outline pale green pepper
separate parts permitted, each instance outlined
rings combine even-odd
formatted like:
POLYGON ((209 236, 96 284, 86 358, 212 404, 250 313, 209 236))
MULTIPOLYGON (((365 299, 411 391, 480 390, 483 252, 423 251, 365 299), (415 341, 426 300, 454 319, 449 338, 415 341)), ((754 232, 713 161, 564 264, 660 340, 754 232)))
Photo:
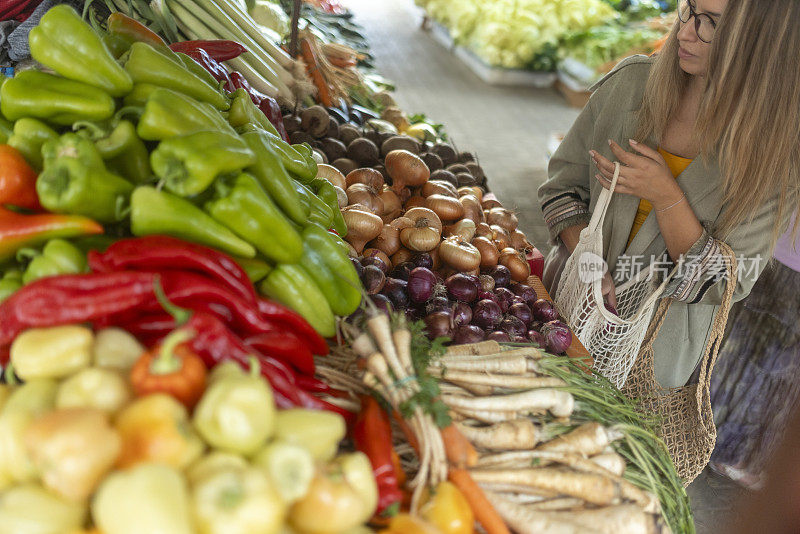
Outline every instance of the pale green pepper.
POLYGON ((284 522, 287 510, 284 502, 264 472, 252 466, 238 467, 217 468, 193 485, 192 494, 192 506, 198 529, 201 534, 278 534, 284 522))
POLYGON ((127 380, 117 370, 94 367, 90 367, 82 370, 62 382, 59 387, 56 399, 56 408, 96 408, 110 415, 114 414, 120 410, 130 401, 132 394, 127 380))
POLYGON ((23 484, 15 487, 3 493, 0 503, 0 534, 61 534, 80 530, 87 514, 87 507, 85 503, 71 503, 48 491, 38 484, 23 484))
POLYGON ((275 440, 264 448, 255 456, 253 461, 255 465, 263 469, 280 494, 285 503, 291 504, 305 496, 315 475, 315 468, 314 459, 309 451, 301 446, 290 444, 280 440, 275 440))
POLYGON ((124 471, 115 472, 108 476, 100 486, 92 501, 91 510, 95 525, 105 534, 143 534, 147 533, 194 534, 190 510, 190 503, 185 479, 179 471, 163 464, 143 463, 124 471))
POLYGON ((114 369, 127 373, 144 352, 145 348, 134 336, 120 328, 113 327, 99 330, 96 334, 92 349, 93 361, 95 366, 114 369))
POLYGON ((36 378, 59 378, 68 376, 89 365, 91 361, 91 351, 94 338, 92 331, 88 328, 76 325, 68 325, 45 328, 35 328, 27 330, 18 336, 11 345, 10 352, 10 358, 16 374, 25 381, 36 378))
POLYGON ((334 457, 338 449, 339 443, 346 435, 346 425, 343 417, 335 412, 296 408, 279 411, 277 416, 275 437, 287 443, 297 445, 309 451, 315 460, 328 461, 334 457))
POLYGON ((254 366, 250 373, 226 371, 220 376, 211 378, 211 382, 196 407, 193 422, 199 433, 211 446, 225 451, 249 455, 254 453, 265 444, 274 431, 276 408, 272 391, 268 383, 258 375, 258 366, 254 366))
POLYGON ((189 482, 190 486, 194 486, 207 477, 213 475, 217 470, 238 469, 243 469, 248 467, 248 463, 242 456, 230 453, 218 451, 214 451, 205 455, 198 460, 186 469, 186 475, 189 482))
POLYGON ((24 432, 32 420, 53 408, 58 384, 54 380, 42 379, 34 379, 15 389, 6 402, 0 417, 0 491, 15 482, 27 482, 35 479, 36 472, 27 452, 24 441, 24 432))

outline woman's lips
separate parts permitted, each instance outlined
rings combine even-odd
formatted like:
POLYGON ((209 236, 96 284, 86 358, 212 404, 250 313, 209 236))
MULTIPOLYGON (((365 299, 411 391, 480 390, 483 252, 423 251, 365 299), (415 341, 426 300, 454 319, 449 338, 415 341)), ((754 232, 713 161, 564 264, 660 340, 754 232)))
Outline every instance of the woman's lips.
POLYGON ((695 56, 684 49, 683 47, 679 47, 678 54, 680 59, 690 59, 694 57, 696 57, 695 56))

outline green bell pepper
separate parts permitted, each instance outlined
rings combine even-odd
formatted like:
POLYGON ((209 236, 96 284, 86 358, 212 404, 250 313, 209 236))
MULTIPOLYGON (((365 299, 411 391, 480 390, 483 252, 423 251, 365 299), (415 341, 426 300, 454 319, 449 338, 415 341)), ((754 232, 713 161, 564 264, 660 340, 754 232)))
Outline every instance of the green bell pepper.
POLYGON ((292 224, 284 215, 254 177, 246 173, 241 173, 235 179, 217 180, 217 197, 205 204, 205 210, 215 219, 229 228, 240 237, 253 244, 257 250, 269 260, 281 263, 294 263, 300 260, 303 250, 302 239, 292 224))
POLYGON ((6 144, 11 136, 13 135, 13 131, 14 123, 5 119, 0 116, 0 144, 6 144))
POLYGON ((98 221, 107 223, 120 221, 123 217, 123 209, 127 204, 134 187, 130 182, 108 171, 96 147, 90 140, 73 133, 67 133, 58 138, 46 142, 42 148, 44 163, 43 170, 36 182, 36 189, 42 206, 51 211, 58 213, 67 213, 86 216, 98 221))
POLYGON ((302 145, 291 145, 287 143, 279 136, 261 128, 256 124, 252 122, 248 122, 243 125, 238 127, 237 131, 243 133, 255 131, 264 133, 273 149, 278 155, 287 171, 295 175, 298 180, 305 184, 309 183, 316 177, 317 171, 316 161, 309 156, 307 157, 296 149, 302 145))
POLYGON ((87 272, 88 265, 85 254, 72 244, 62 239, 51 239, 44 247, 41 252, 23 249, 17 252, 18 259, 22 256, 28 256, 32 258, 23 275, 22 282, 26 285, 35 280, 46 277, 67 274, 77 274, 87 272))
POLYGON ((340 236, 345 237, 347 234, 347 227, 341 212, 338 201, 338 196, 333 186, 328 180, 317 178, 308 185, 320 199, 331 209, 332 215, 332 221, 331 226, 340 236))
POLYGON ((275 136, 279 136, 278 132, 262 111, 254 104, 248 92, 242 88, 238 88, 232 95, 232 100, 228 118, 229 123, 235 128, 242 127, 251 124, 275 136))
POLYGON ((115 106, 113 98, 103 90, 87 84, 38 71, 26 70, 19 73, 3 85, 0 91, 0 107, 4 116, 11 121, 26 117, 34 117, 59 125, 68 125, 81 120, 100 121, 110 118, 114 114, 115 106))
POLYGON ((309 210, 309 215, 307 220, 303 225, 316 224, 326 228, 330 228, 333 221, 333 213, 326 203, 318 197, 307 187, 300 183, 293 180, 295 189, 298 193, 302 202, 306 205, 309 210))
POLYGON ((9 269, 4 274, 0 282, 0 302, 5 300, 23 286, 22 277, 22 271, 18 269, 9 269))
POLYGON ((150 167, 148 150, 137 134, 135 125, 131 122, 126 120, 121 120, 111 131, 95 123, 83 122, 75 123, 72 128, 80 134, 85 135, 94 142, 97 149, 109 170, 136 184, 140 184, 150 181, 152 177, 152 171, 150 167))
POLYGON ((187 200, 149 186, 139 186, 131 195, 131 230, 134 235, 139 236, 155 234, 165 234, 219 249, 232 255, 253 258, 256 252, 253 246, 238 237, 224 226, 187 200))
POLYGON ((44 123, 39 120, 31 118, 21 118, 14 123, 13 133, 8 140, 8 144, 18 150, 32 167, 40 172, 43 162, 41 151, 44 143, 50 140, 58 138, 58 133, 44 123))
POLYGON ((144 42, 137 42, 131 46, 124 67, 135 83, 148 83, 175 90, 203 102, 207 102, 220 110, 227 110, 230 106, 229 100, 215 87, 211 87, 182 64, 174 61, 144 42))
POLYGON ((261 184, 282 210, 292 221, 300 225, 305 224, 308 218, 309 210, 301 200, 293 181, 286 171, 279 157, 272 148, 268 138, 258 131, 252 131, 241 134, 241 137, 255 154, 256 162, 246 170, 257 178, 261 184))
POLYGON ((145 83, 141 83, 139 84, 135 84, 131 92, 126 95, 123 99, 123 103, 125 106, 136 107, 144 107, 146 104, 151 94, 158 89, 163 89, 156 85, 145 83))
POLYGON ((166 189, 180 196, 193 196, 206 190, 219 175, 242 170, 256 162, 255 154, 238 135, 215 131, 200 131, 188 135, 163 140, 150 155, 151 165, 156 175, 163 180, 166 189))
POLYGON ((314 281, 300 265, 281 264, 275 267, 265 279, 260 282, 259 289, 262 294, 279 302, 299 313, 322 337, 333 337, 336 332, 334 315, 324 295, 314 281))
POLYGON ((93 86, 115 97, 123 96, 132 89, 133 83, 130 75, 119 65, 98 34, 68 5, 60 4, 47 11, 37 26, 30 31, 29 38, 30 49, 33 59, 46 66, 65 78, 93 86))
POLYGON ((218 90, 221 84, 216 80, 212 74, 196 61, 184 53, 178 52, 176 55, 180 62, 184 67, 211 87, 218 90))
POLYGON ((257 258, 234 258, 237 264, 244 270, 247 275, 249 280, 254 284, 266 277, 273 268, 266 262, 257 258))
POLYGON ((159 88, 153 91, 150 95, 139 119, 137 130, 139 137, 147 141, 159 141, 167 138, 190 134, 198 131, 209 130, 222 131, 231 134, 235 133, 222 115, 208 103, 200 102, 190 97, 168 89, 159 88))
POLYGON ((328 231, 315 225, 310 225, 303 230, 303 256, 299 264, 309 274, 326 298, 334 314, 344 316, 350 315, 357 309, 361 301, 361 283, 358 275, 352 263, 336 242, 332 240, 328 231))

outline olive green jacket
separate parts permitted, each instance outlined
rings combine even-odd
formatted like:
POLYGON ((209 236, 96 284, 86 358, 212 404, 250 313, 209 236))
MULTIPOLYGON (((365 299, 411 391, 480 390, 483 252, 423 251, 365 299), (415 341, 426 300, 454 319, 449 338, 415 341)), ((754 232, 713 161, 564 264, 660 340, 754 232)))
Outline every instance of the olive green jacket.
MULTIPOLYGON (((592 97, 551 159, 548 170, 549 178, 538 190, 539 200, 553 239, 558 244, 547 258, 545 282, 554 290, 567 252, 556 236, 566 227, 588 222, 602 188, 593 176, 598 172, 589 155, 590 148, 615 161, 607 140, 612 139, 625 148, 636 133, 637 122, 636 112, 641 105, 645 86, 653 59, 643 56, 634 56, 625 60, 595 86, 592 97)), ((671 387, 686 385, 702 354, 715 315, 727 283, 719 274, 724 271, 723 256, 712 233, 721 216, 722 178, 718 160, 699 157, 676 179, 696 215, 706 230, 685 256, 694 267, 685 268, 670 282, 664 295, 673 301, 654 346, 656 376, 662 386, 671 387)), ((618 284, 631 277, 633 263, 643 268, 656 260, 660 272, 667 273, 673 266, 666 255, 666 245, 658 227, 655 213, 651 212, 630 245, 626 246, 640 199, 630 195, 614 193, 603 226, 604 259, 618 284)), ((739 277, 733 301, 742 299, 748 294, 770 257, 770 238, 775 215, 775 202, 771 201, 760 209, 753 221, 736 228, 726 240, 740 263, 739 277)), ((654 139, 646 139, 646 144, 655 148, 654 139)))

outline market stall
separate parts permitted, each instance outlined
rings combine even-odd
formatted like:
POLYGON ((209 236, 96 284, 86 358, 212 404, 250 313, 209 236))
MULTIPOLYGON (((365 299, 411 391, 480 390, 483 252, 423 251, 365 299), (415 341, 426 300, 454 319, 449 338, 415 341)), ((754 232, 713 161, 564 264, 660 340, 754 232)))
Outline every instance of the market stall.
POLYGON ((29 33, 30 56, 43 69, 21 69, 0 80, 0 354, 5 382, 0 390, 0 521, 14 532, 171 532, 296 534, 518 532, 693 532, 688 500, 652 418, 600 376, 541 286, 539 257, 510 212, 489 191, 489 180, 474 156, 447 143, 446 130, 397 108, 386 81, 371 70, 368 49, 343 7, 328 1, 302 7, 222 0, 171 0, 157 4, 110 1, 87 3, 83 15, 63 3, 47 10, 29 33))

